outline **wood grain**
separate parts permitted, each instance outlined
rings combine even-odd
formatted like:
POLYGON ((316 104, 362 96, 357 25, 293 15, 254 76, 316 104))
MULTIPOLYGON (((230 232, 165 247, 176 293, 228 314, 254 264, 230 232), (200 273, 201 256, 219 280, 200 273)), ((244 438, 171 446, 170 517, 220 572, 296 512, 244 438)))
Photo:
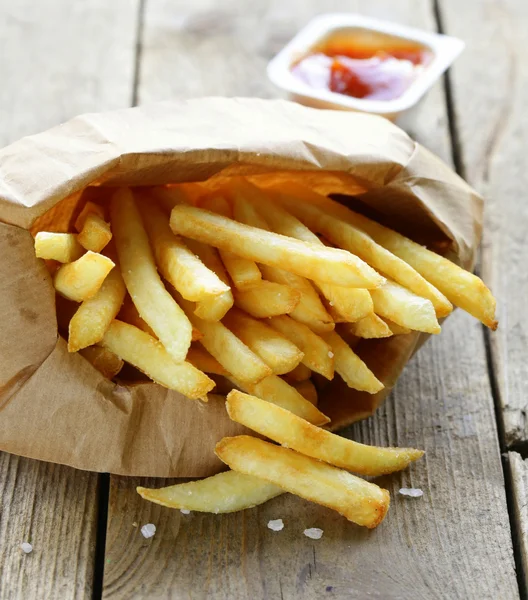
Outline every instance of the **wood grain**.
POLYGON ((518 529, 518 543, 519 547, 525 588, 528 588, 528 487, 528 462, 522 458, 520 454, 515 452, 508 452, 508 461, 513 483, 513 491, 512 495, 515 518, 518 529))
POLYGON ((499 304, 499 330, 490 335, 492 358, 503 413, 506 445, 510 446, 528 441, 528 365, 526 361, 526 347, 528 336, 525 301, 528 290, 526 227, 528 220, 528 205, 525 199, 528 186, 528 171, 526 167, 526 141, 528 137, 528 122, 526 118, 526 106, 528 102, 528 65, 524 57, 524 41, 528 25, 528 3, 523 0, 465 0, 444 0, 439 4, 446 32, 461 37, 467 44, 465 52, 455 64, 451 75, 454 110, 459 147, 465 176, 486 198, 486 224, 482 255, 482 275, 497 297, 499 304))
MULTIPOLYGON (((167 481, 111 477, 111 483, 103 596, 108 600, 140 598, 216 598, 223 599, 366 598, 518 598, 492 399, 480 325, 459 311, 447 321, 442 335, 428 342, 408 368, 394 392, 375 417, 348 430, 345 435, 364 442, 386 445, 415 445, 428 451, 425 459, 408 471, 379 481, 391 491, 392 506, 386 521, 372 533, 354 526, 335 513, 285 494, 261 507, 231 515, 183 514, 143 502, 134 491, 137 484, 163 486, 167 481), (396 492, 402 486, 422 487, 425 492, 423 499, 406 499, 396 492), (321 527, 325 533, 320 541, 309 540, 302 534, 306 527, 321 527), (150 521, 158 527, 155 537, 145 541, 139 528, 150 521), (268 530, 267 521, 281 517, 287 526, 279 533, 268 530)), ((278 96, 265 75, 265 64, 296 31, 315 14, 335 10, 357 11, 434 29, 432 3, 417 1, 324 2, 320 0, 287 2, 261 0, 250 5, 233 0, 219 4, 210 0, 189 2, 147 1, 139 78, 139 102, 207 94, 278 96)), ((450 161, 448 126, 442 89, 439 85, 406 123, 415 137, 450 161)))
MULTIPOLYGON (((72 3, 67 0, 49 0, 45 2, 0 0, 0 145, 59 123, 81 112, 117 108, 129 104, 132 98, 138 1, 118 0, 110 3, 103 0, 93 0, 89 3, 72 3)), ((97 475, 8 455, 3 453, 0 458, 0 597, 6 600, 33 598, 92 598, 97 497, 97 475), (25 541, 32 542, 35 551, 27 556, 22 553, 19 545, 25 541)))

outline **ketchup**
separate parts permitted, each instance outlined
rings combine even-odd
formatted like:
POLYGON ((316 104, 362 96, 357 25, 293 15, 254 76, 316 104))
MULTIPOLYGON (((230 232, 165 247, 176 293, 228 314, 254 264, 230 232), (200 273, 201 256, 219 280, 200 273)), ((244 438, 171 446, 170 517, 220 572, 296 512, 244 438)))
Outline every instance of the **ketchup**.
POLYGON ((294 75, 312 87, 318 89, 327 89, 333 92, 353 97, 374 100, 392 100, 401 96, 408 88, 419 73, 431 60, 433 56, 431 51, 422 45, 383 34, 359 29, 356 34, 341 35, 322 43, 292 65, 291 70, 294 75))

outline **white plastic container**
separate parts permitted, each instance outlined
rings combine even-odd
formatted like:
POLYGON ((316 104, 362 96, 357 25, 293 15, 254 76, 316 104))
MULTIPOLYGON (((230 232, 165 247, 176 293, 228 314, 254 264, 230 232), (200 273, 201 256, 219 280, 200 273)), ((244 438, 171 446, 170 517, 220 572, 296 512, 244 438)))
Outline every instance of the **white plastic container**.
POLYGON ((416 104, 459 55, 465 47, 464 41, 453 37, 432 33, 386 21, 369 18, 355 14, 338 13, 321 15, 315 18, 290 41, 268 65, 268 76, 275 85, 289 92, 291 99, 310 106, 335 109, 360 111, 380 115, 393 119, 416 104), (406 90, 397 98, 389 100, 362 99, 335 92, 328 89, 312 87, 291 72, 292 66, 314 48, 338 34, 342 37, 347 34, 349 29, 351 35, 359 30, 364 30, 392 36, 401 40, 419 44, 432 53, 432 60, 419 71, 406 90))

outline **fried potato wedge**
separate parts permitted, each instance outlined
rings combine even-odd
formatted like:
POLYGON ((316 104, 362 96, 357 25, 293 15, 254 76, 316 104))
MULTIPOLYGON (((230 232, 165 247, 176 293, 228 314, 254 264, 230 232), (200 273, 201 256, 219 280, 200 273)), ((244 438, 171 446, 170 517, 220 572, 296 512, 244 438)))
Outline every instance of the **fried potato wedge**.
MULTIPOLYGON (((287 208, 312 230, 323 235, 332 243, 355 254, 377 270, 414 293, 431 301, 438 317, 447 316, 453 309, 452 305, 443 294, 432 285, 410 265, 374 241, 371 237, 355 226, 328 213, 316 204, 309 202, 299 202, 298 198, 291 197, 284 194, 279 197, 287 208)), ((308 190, 311 196, 318 195, 313 190, 308 190)))
POLYGON ((224 317, 223 322, 234 334, 267 364, 275 374, 282 374, 290 372, 298 366, 304 355, 293 343, 264 322, 253 318, 239 309, 233 308, 224 317))
MULTIPOLYGON (((104 221, 105 217, 105 211, 103 206, 91 201, 87 201, 80 212, 76 219, 74 224, 75 228, 78 232, 81 232, 84 226, 86 219, 88 215, 97 215, 100 219, 104 221)), ((92 190, 95 188, 85 188, 92 190)))
POLYGON ((232 390, 227 397, 226 408, 231 419, 266 437, 300 453, 361 475, 376 476, 392 473, 404 469, 412 462, 422 458, 424 451, 408 448, 377 447, 358 443, 335 434, 314 425, 284 409, 243 393, 237 390, 232 390))
MULTIPOLYGON (((197 303, 194 312, 198 317, 207 321, 220 321, 235 302, 230 288, 229 290, 217 296, 202 300, 197 303)), ((224 266, 216 249, 212 247, 193 240, 187 239, 185 241, 190 250, 200 258, 204 265, 216 274, 222 282, 229 287, 229 279, 224 266)))
POLYGON ((58 233, 41 231, 36 234, 35 239, 35 253, 37 258, 41 258, 47 260, 55 260, 61 263, 67 263, 75 261, 83 255, 84 250, 77 240, 77 236, 71 233, 58 233))
POLYGON ((179 205, 174 207, 171 216, 171 228, 176 233, 233 252, 239 256, 261 263, 285 269, 307 278, 349 287, 376 288, 384 282, 384 278, 377 273, 368 265, 353 255, 343 250, 321 247, 245 225, 219 215, 194 207, 179 205))
POLYGON ((385 284, 378 289, 370 291, 374 306, 375 313, 382 317, 387 318, 399 325, 418 331, 434 334, 440 333, 441 329, 437 319, 434 307, 430 301, 414 294, 405 288, 394 282, 387 280, 385 284))
POLYGON ((189 249, 180 237, 173 235, 167 218, 160 208, 150 202, 138 203, 145 227, 147 231, 160 273, 186 299, 192 301, 206 300, 229 291, 229 286, 221 280, 215 272, 206 267, 197 255, 189 249))
POLYGON ((390 499, 388 491, 338 468, 288 449, 248 436, 238 436, 222 439, 217 445, 215 451, 218 457, 232 469, 239 472, 261 478, 305 499, 322 505, 337 511, 350 521, 372 529, 383 521, 389 507, 390 499))
POLYGON ((393 334, 392 330, 384 320, 374 313, 371 313, 355 323, 346 323, 342 325, 350 334, 360 338, 373 339, 391 337, 393 334))
POLYGON ((491 292, 479 277, 463 269, 451 261, 402 235, 327 198, 324 198, 324 209, 332 212, 342 219, 361 229, 379 244, 409 264, 428 281, 434 286, 453 304, 461 308, 491 328, 496 330, 497 322, 495 317, 496 307, 496 301, 491 292))
POLYGON ((124 361, 108 349, 98 346, 90 346, 80 350, 79 353, 89 362, 104 376, 109 379, 114 378, 121 370, 124 364, 124 361))
POLYGON ((150 335, 134 326, 114 319, 102 340, 101 345, 109 350, 144 373, 156 383, 179 392, 191 399, 203 399, 214 387, 216 383, 188 362, 176 363, 161 343, 150 335))
POLYGON ((334 366, 335 370, 344 380, 348 387, 373 394, 377 393, 384 388, 383 383, 379 381, 372 371, 368 367, 354 352, 346 342, 335 332, 329 332, 322 337, 331 346, 334 357, 334 366))
POLYGON ((291 313, 299 303, 301 296, 299 291, 289 286, 269 281, 262 281, 250 289, 244 291, 236 290, 233 293, 236 306, 242 309, 247 313, 256 318, 266 318, 291 313))
POLYGON ((207 374, 213 374, 221 376, 228 376, 228 373, 216 359, 203 348, 199 345, 191 345, 186 358, 187 361, 201 371, 207 374))
POLYGON ((121 188, 112 195, 110 211, 112 227, 120 265, 127 289, 143 320, 149 325, 174 361, 179 362, 184 361, 192 339, 192 327, 188 318, 166 289, 160 278, 147 234, 133 196, 128 188, 121 188))
POLYGON ((280 377, 272 375, 255 384, 245 384, 234 379, 230 378, 234 385, 247 393, 279 406, 316 425, 324 425, 331 420, 295 389, 280 377))
POLYGON ((75 261, 65 264, 56 271, 54 278, 54 284, 56 291, 66 298, 77 302, 81 302, 94 296, 99 290, 110 271, 114 268, 115 264, 112 260, 107 257, 100 254, 89 251, 75 261))
POLYGON ((288 339, 304 353, 302 363, 310 369, 318 373, 331 380, 334 374, 334 361, 332 349, 328 343, 323 338, 316 334, 307 326, 292 319, 288 315, 283 315, 268 319, 268 324, 288 339))
POLYGON ((311 403, 317 407, 318 401, 318 394, 314 384, 310 379, 302 381, 292 384, 295 389, 305 398, 311 403))
POLYGON ((188 482, 157 489, 137 487, 137 491, 142 498, 166 507, 201 512, 205 512, 218 514, 235 512, 259 505, 283 493, 282 488, 258 478, 233 471, 227 471, 201 480, 188 482))
POLYGON ((110 272, 96 294, 81 304, 69 322, 68 351, 75 352, 81 349, 99 343, 112 322, 119 312, 126 294, 126 288, 119 268, 115 266, 110 272))
POLYGON ((194 325, 204 336, 199 340, 202 345, 222 366, 225 370, 238 380, 248 384, 255 383, 272 374, 272 369, 233 333, 221 322, 209 322, 201 319, 194 314, 194 308, 193 304, 176 295, 178 301, 194 325))
POLYGON ((97 214, 93 213, 87 214, 82 228, 77 237, 78 242, 85 248, 94 252, 100 252, 105 248, 112 238, 112 234, 109 222, 108 223, 97 214))

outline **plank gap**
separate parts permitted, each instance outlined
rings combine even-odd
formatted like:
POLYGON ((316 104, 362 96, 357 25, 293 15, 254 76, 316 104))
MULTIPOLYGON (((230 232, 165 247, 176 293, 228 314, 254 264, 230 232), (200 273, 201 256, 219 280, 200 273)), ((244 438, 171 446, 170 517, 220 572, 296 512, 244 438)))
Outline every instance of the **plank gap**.
POLYGON ((106 538, 108 518, 108 511, 110 484, 110 474, 104 473, 99 475, 98 481, 97 502, 97 518, 96 541, 94 561, 94 571, 92 600, 98 600, 102 599, 106 548, 106 538))
POLYGON ((145 13, 145 8, 146 0, 139 0, 138 13, 134 62, 134 72, 132 90, 131 106, 136 107, 138 104, 138 95, 140 75, 142 51, 143 47, 143 33, 145 13))
MULTIPOLYGON (((466 179, 465 175, 466 171, 462 152, 456 113, 454 109, 454 102, 452 90, 452 86, 450 72, 449 68, 443 76, 444 90, 446 105, 447 120, 449 135, 451 143, 452 160, 456 171, 462 178, 466 179)), ((433 0, 433 10, 437 28, 437 32, 441 34, 446 34, 442 17, 440 6, 440 0, 433 0)))

